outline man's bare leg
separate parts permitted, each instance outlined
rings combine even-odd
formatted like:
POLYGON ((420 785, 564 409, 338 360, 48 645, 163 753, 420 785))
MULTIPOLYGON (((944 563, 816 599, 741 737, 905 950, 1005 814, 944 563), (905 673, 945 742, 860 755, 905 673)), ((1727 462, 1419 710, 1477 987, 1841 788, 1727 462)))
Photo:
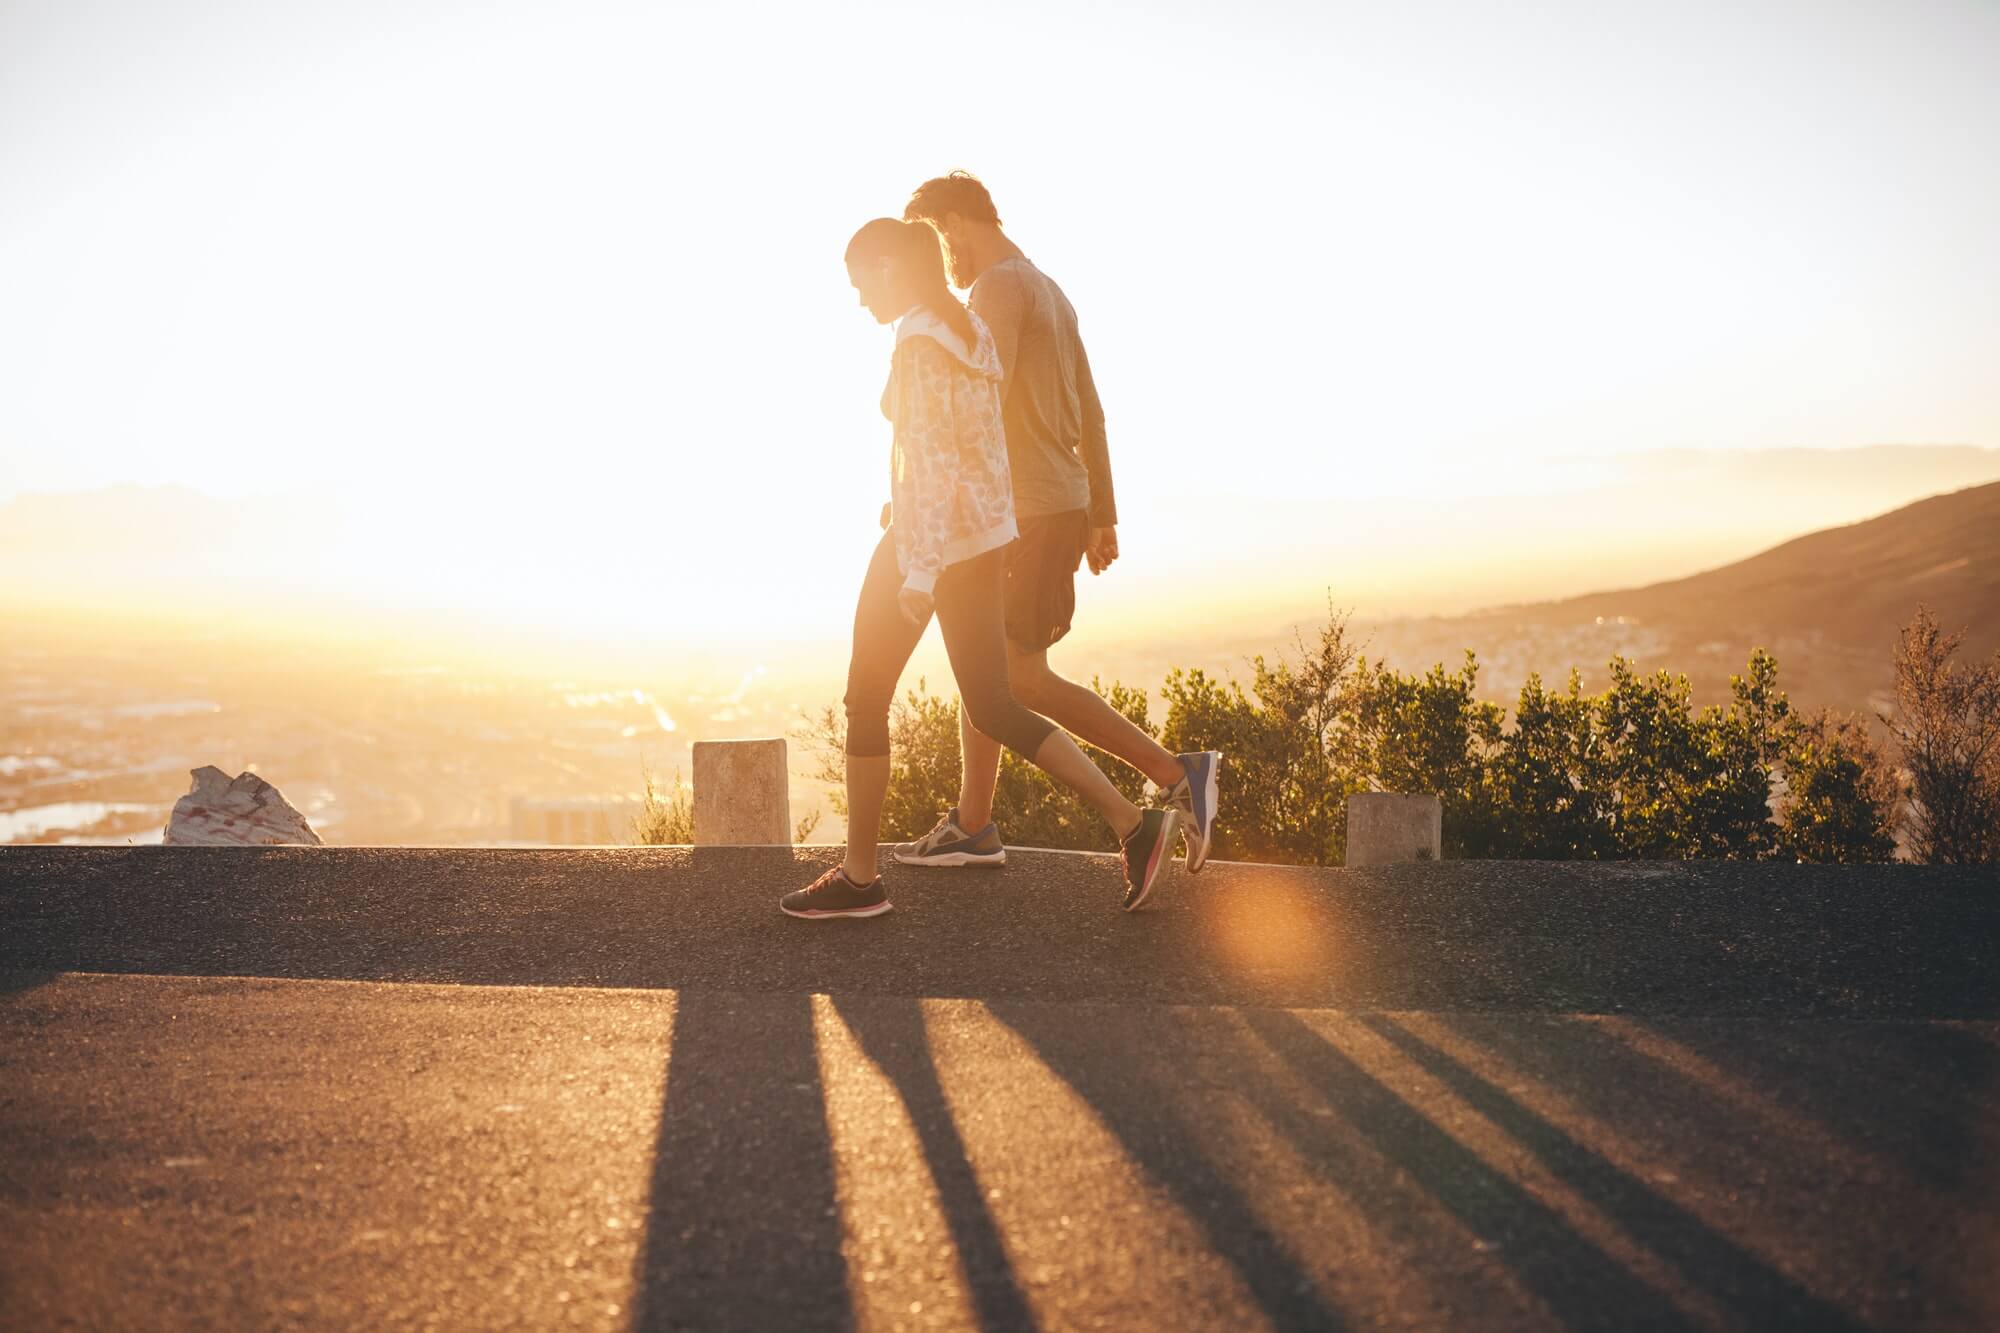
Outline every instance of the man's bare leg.
POLYGON ((1097 766, 1087 758, 1069 735, 1059 729, 1050 732, 1031 761, 1061 784, 1070 788, 1105 819, 1121 842, 1126 841, 1140 826, 1144 811, 1122 794, 1097 766))
MULTIPOLYGON (((1120 758, 1166 790, 1185 777, 1184 763, 1091 690, 1056 675, 1047 663, 1047 649, 1029 653, 1008 642, 1010 688, 1017 700, 1078 738, 1120 758)), ((974 833, 990 822, 1001 751, 1000 744, 974 729, 961 709, 962 780, 958 810, 961 829, 974 833)))

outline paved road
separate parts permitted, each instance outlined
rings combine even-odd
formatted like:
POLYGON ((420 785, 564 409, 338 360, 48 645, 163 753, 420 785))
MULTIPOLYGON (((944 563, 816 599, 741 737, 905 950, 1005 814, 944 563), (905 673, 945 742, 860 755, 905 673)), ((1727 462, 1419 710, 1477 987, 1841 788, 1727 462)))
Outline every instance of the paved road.
POLYGON ((777 918, 768 891, 799 877, 788 853, 8 852, 0 869, 0 1327, 895 1328, 1991 1328, 2000 1325, 2000 1050, 1991 882, 1963 875, 1875 872, 1846 881, 1795 869, 1423 867, 1369 876, 1218 867, 1139 922, 1114 913, 1112 869, 1100 861, 1042 855, 985 881, 909 876, 890 919, 825 927, 777 918))
POLYGON ((417 981, 1413 1009, 1950 1017, 2000 1016, 2000 874, 1992 870, 1732 864, 1459 862, 1334 871, 1215 864, 1194 880, 1174 868, 1153 912, 1118 912, 1119 874, 1112 858, 1016 852, 1003 870, 892 871, 896 911, 876 921, 812 923, 782 917, 775 900, 832 862, 825 849, 637 849, 594 852, 335 849, 0 848, 0 967, 417 981))

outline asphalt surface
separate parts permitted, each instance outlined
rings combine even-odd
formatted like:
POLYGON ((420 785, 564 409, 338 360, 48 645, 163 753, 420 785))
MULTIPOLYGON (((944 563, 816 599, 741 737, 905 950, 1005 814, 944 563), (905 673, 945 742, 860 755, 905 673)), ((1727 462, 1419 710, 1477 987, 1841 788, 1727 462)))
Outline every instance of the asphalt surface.
POLYGON ((1989 873, 1722 866, 1438 865, 1336 873, 1216 865, 1135 919, 1116 912, 1116 868, 1100 859, 1021 854, 1006 871, 901 875, 893 915, 870 923, 795 923, 774 907, 827 853, 0 849, 0 1328, 1192 1328, 1991 1329, 2000 1323, 2000 1007, 1995 998, 1997 888, 1989 873))
POLYGON ((1665 863, 1452 862, 1346 871, 1215 864, 1194 878, 1173 867, 1152 911, 1122 914, 1115 859, 1016 851, 1002 870, 891 870, 893 913, 871 921, 803 922, 780 915, 775 901, 834 861, 830 849, 626 849, 605 851, 336 849, 0 848, 0 967, 413 981, 1404 1009, 1950 1017, 2000 1017, 2000 871, 1984 869, 1665 863))

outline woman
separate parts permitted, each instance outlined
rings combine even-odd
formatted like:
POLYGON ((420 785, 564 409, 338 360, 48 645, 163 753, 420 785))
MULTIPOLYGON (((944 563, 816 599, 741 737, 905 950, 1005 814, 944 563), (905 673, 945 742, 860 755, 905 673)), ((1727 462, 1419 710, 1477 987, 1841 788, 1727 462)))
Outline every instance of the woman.
POLYGON ((1127 911, 1149 899, 1176 832, 1174 810, 1143 810, 1125 798, 1064 732, 1019 704, 1009 692, 1003 621, 1004 568, 1001 550, 1016 534, 1000 400, 1001 367, 991 335, 949 290, 937 235, 925 224, 878 218, 858 230, 846 250, 846 266, 861 303, 880 323, 896 325, 895 352, 882 406, 893 427, 891 462, 892 523, 878 545, 859 594, 846 696, 848 839, 843 863, 780 901, 785 913, 811 919, 881 915, 891 909, 877 866, 880 813, 890 773, 888 718, 900 676, 934 612, 970 723, 1083 796, 1111 825, 1123 844, 1127 911))

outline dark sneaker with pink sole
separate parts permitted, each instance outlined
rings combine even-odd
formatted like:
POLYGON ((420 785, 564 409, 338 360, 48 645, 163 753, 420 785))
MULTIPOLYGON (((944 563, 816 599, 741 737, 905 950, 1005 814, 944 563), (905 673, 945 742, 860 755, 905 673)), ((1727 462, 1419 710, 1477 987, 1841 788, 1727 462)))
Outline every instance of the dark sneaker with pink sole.
POLYGON ((1123 905, 1125 911, 1134 911, 1143 906, 1153 894, 1159 875, 1171 858, 1173 840, 1177 830, 1179 812, 1172 808, 1143 810, 1140 826, 1123 842, 1122 854, 1127 887, 1123 905))
POLYGON ((880 875, 867 886, 856 886, 845 874, 843 867, 835 866, 805 888, 784 895, 780 903, 781 911, 790 916, 806 919, 857 918, 877 916, 893 910, 880 875))

